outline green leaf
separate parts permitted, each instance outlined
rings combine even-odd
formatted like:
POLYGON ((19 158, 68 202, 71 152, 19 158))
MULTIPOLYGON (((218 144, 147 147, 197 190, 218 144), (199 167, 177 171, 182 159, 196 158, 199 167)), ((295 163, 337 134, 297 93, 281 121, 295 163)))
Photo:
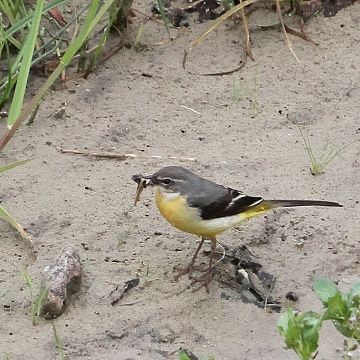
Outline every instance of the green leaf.
POLYGON ((350 318, 351 314, 351 310, 350 310, 349 306, 340 292, 338 292, 332 297, 327 300, 327 308, 323 316, 324 320, 336 320, 342 322, 342 321, 346 321, 350 318))
POLYGON ((353 335, 353 329, 351 329, 348 325, 337 321, 333 321, 333 323, 338 332, 344 336, 348 338, 352 338, 356 339, 356 336, 353 335))
POLYGON ((336 286, 335 283, 327 279, 321 278, 314 281, 314 289, 318 296, 325 306, 327 305, 328 299, 336 295, 339 291, 336 286))
POLYGON ((13 82, 11 81, 12 77, 12 65, 13 61, 11 57, 9 45, 8 41, 5 38, 4 33, 4 29, 5 27, 2 20, 2 16, 0 14, 0 36, 1 38, 0 43, 1 45, 0 58, 2 58, 2 50, 5 46, 6 60, 8 72, 7 76, 8 80, 7 81, 7 85, 5 86, 3 92, 0 87, 0 110, 9 97, 13 86, 13 82))
POLYGON ((39 27, 41 19, 44 2, 44 0, 37 0, 36 7, 34 12, 34 16, 31 25, 30 30, 25 41, 24 46, 24 54, 21 63, 17 82, 14 94, 9 111, 7 123, 10 128, 15 122, 19 116, 21 112, 30 69, 32 60, 33 53, 37 37, 39 27))
POLYGON ((360 297, 360 282, 356 282, 358 283, 355 283, 352 287, 350 291, 350 294, 349 294, 351 298, 356 296, 360 297))
POLYGON ((282 313, 278 321, 278 327, 279 331, 285 338, 285 342, 288 348, 293 350, 304 360, 309 360, 313 358, 312 355, 318 348, 319 333, 322 323, 321 315, 315 312, 297 313, 289 308, 286 312, 282 313))
POLYGON ((318 313, 312 312, 306 312, 303 317, 303 327, 302 331, 303 341, 306 344, 308 352, 311 354, 317 350, 318 346, 319 334, 322 323, 322 318, 318 313))
POLYGON ((299 348, 301 341, 300 328, 298 322, 298 316, 295 311, 291 309, 287 309, 287 311, 281 314, 277 324, 279 332, 284 336, 286 345, 287 347, 295 350, 295 351, 299 348))
POLYGON ((5 165, 0 167, 0 173, 5 172, 11 169, 26 163, 30 161, 31 160, 23 160, 19 161, 5 165))
POLYGON ((277 326, 280 333, 281 334, 285 336, 287 331, 288 331, 289 326, 289 322, 291 322, 295 315, 295 312, 291 309, 287 309, 285 312, 281 313, 277 323, 277 326))
POLYGON ((187 355, 185 351, 181 350, 179 356, 179 360, 190 360, 190 359, 187 355))

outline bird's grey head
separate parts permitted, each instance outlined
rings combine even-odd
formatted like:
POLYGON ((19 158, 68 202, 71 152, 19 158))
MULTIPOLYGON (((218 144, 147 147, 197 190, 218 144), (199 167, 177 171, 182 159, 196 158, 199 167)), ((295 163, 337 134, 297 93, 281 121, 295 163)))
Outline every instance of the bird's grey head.
POLYGON ((167 192, 180 193, 182 189, 186 188, 191 179, 193 179, 196 175, 190 171, 182 167, 176 166, 168 166, 170 167, 165 167, 158 171, 150 177, 150 185, 155 185, 163 189, 167 192))

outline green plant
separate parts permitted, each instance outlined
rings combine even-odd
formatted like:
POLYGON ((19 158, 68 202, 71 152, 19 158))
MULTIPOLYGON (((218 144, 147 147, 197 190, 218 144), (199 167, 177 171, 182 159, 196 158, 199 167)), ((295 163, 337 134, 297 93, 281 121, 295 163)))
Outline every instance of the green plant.
POLYGON ((238 78, 234 80, 233 87, 233 97, 235 101, 239 102, 245 99, 249 100, 251 113, 251 117, 256 117, 261 111, 261 106, 257 98, 257 92, 258 88, 257 79, 255 75, 254 84, 252 87, 245 80, 241 80, 238 78))
POLYGON ((307 312, 303 314, 297 313, 289 308, 287 311, 282 314, 278 322, 278 328, 280 332, 284 337, 287 348, 292 349, 298 354, 300 359, 307 360, 315 358, 316 352, 318 347, 319 333, 321 326, 321 317, 319 314, 312 312, 307 312))
POLYGON ((29 32, 27 36, 24 44, 21 50, 22 55, 20 59, 20 66, 18 78, 15 89, 15 92, 10 107, 7 122, 10 128, 16 120, 20 113, 23 105, 25 92, 29 75, 33 53, 37 37, 43 9, 44 4, 44 0, 37 0, 36 5, 34 12, 34 16, 31 23, 29 32))
POLYGON ((298 124, 299 131, 303 140, 305 149, 308 154, 310 161, 311 165, 310 166, 310 170, 311 174, 315 176, 323 173, 328 165, 343 151, 352 144, 345 145, 347 146, 336 149, 332 147, 329 147, 329 142, 327 142, 323 148, 320 156, 318 158, 314 153, 313 148, 310 141, 309 135, 306 133, 305 128, 298 124))
POLYGON ((158 7, 160 14, 165 26, 169 39, 171 39, 171 37, 170 28, 168 23, 169 21, 166 16, 165 11, 164 5, 162 0, 157 0, 158 7))
POLYGON ((334 283, 325 279, 319 279, 314 283, 314 288, 319 297, 326 309, 325 313, 322 316, 324 320, 331 320, 338 331, 344 336, 360 342, 360 282, 352 286, 349 293, 343 293, 339 291, 334 283))
MULTIPOLYGON (((278 323, 278 330, 284 336, 286 345, 289 349, 293 349, 298 355, 300 359, 305 360, 314 359, 317 354, 319 334, 323 321, 332 321, 336 329, 345 337, 356 341, 358 346, 360 341, 360 282, 355 284, 348 293, 344 293, 339 290, 334 283, 326 279, 319 279, 314 282, 314 289, 326 309, 322 314, 311 311, 304 313, 300 313, 290 309, 281 314, 278 323)), ((353 349, 353 345, 349 346, 346 341, 348 348, 353 349)))
POLYGON ((179 356, 179 360, 190 360, 190 359, 186 353, 185 351, 181 350, 179 356))
MULTIPOLYGON (((54 0, 45 5, 42 0, 38 0, 34 11, 25 8, 30 7, 27 1, 21 0, 16 0, 16 5, 12 4, 12 0, 0 0, 0 3, 7 9, 0 18, 0 59, 5 51, 7 70, 7 76, 0 79, 0 109, 8 99, 12 98, 8 120, 8 126, 11 126, 12 122, 21 109, 29 73, 31 66, 45 57, 50 54, 54 54, 58 46, 57 44, 51 47, 50 45, 56 41, 53 37, 45 44, 39 32, 40 22, 45 12, 53 9, 66 0, 54 0), (13 56, 14 51, 10 51, 10 47, 15 48, 18 52, 13 56), (12 97, 12 89, 16 86, 15 93, 12 97), (44 46, 39 46, 41 42, 44 46)), ((60 33, 55 35, 56 40, 61 38, 60 33)))
POLYGON ((138 52, 145 50, 147 47, 142 42, 144 32, 144 28, 145 29, 143 24, 140 24, 139 28, 136 34, 134 49, 138 52))
MULTIPOLYGON (((0 10, 2 17, 6 18, 6 23, 9 24, 5 27, 10 27, 14 25, 17 21, 23 18, 27 15, 26 3, 22 0, 16 0, 15 2, 11 0, 0 0, 0 10)), ((8 40, 11 40, 12 44, 16 46, 20 43, 18 42, 20 41, 13 37, 8 40)))
POLYGON ((134 0, 114 0, 113 3, 110 8, 109 15, 109 24, 118 30, 118 31, 123 32, 127 26, 129 12, 130 12, 133 1, 134 0))
MULTIPOLYGON (((99 0, 92 0, 89 6, 86 6, 87 10, 86 17, 79 33, 71 42, 60 58, 58 65, 45 82, 30 101, 23 107, 23 101, 22 94, 27 82, 24 77, 17 93, 12 99, 11 106, 15 108, 9 114, 9 118, 8 122, 11 127, 0 139, 0 150, 5 146, 25 119, 30 116, 50 88, 73 59, 79 50, 84 49, 84 44, 88 41, 89 37, 104 16, 116 1, 118 4, 116 16, 108 16, 108 24, 98 44, 94 49, 95 53, 91 59, 85 75, 91 70, 94 62, 98 57, 101 52, 105 41, 108 35, 109 27, 112 27, 114 18, 119 22, 119 14, 128 14, 133 0, 106 0, 103 2, 99 0), (22 108, 22 111, 18 111, 22 108)), ((15 62, 23 64, 24 69, 23 74, 29 69, 29 65, 33 63, 31 59, 26 59, 33 51, 24 52, 25 46, 20 49, 21 58, 19 54, 15 62)), ((13 82, 17 75, 16 71, 12 66, 7 84, 12 86, 13 82)), ((43 0, 38 0, 37 5, 37 10, 34 16, 37 15, 36 20, 42 15, 42 4, 43 0)), ((35 35, 35 30, 32 30, 29 36, 26 48, 29 49, 33 43, 35 35)), ((58 52, 58 46, 54 48, 56 55, 58 52)), ((33 20, 33 27, 37 23, 33 20)), ((6 91, 9 97, 10 90, 6 91)), ((0 98, 0 106, 2 100, 0 98)))
POLYGON ((33 283, 31 278, 26 269, 27 268, 23 268, 20 273, 27 286, 29 290, 31 305, 31 314, 32 324, 36 326, 36 320, 39 315, 40 317, 42 307, 47 296, 48 292, 46 288, 42 286, 39 292, 35 297, 34 294, 33 287, 33 283))
POLYGON ((144 285, 145 286, 147 286, 153 283, 154 282, 159 280, 159 278, 154 275, 156 274, 152 274, 150 270, 150 262, 148 261, 143 261, 142 260, 141 265, 138 271, 137 276, 141 278, 144 285), (145 272, 144 273, 144 274, 141 273, 145 272))
POLYGON ((61 339, 58 333, 56 328, 55 321, 52 321, 53 335, 54 335, 55 343, 56 348, 61 360, 65 360, 67 358, 65 354, 64 347, 61 339))

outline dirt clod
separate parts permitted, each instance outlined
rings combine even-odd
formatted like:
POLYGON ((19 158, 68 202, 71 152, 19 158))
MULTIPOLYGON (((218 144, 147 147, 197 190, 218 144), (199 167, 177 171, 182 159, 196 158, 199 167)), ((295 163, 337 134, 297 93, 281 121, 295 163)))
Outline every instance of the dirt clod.
POLYGON ((298 297, 296 293, 292 291, 290 291, 286 294, 286 298, 287 300, 296 301, 298 300, 298 297))
POLYGON ((79 291, 81 283, 81 265, 80 256, 75 248, 71 246, 68 246, 59 257, 55 259, 53 263, 48 266, 44 269, 44 287, 49 291, 45 302, 42 308, 42 312, 46 318, 53 318, 61 315, 64 311, 70 295, 79 291))

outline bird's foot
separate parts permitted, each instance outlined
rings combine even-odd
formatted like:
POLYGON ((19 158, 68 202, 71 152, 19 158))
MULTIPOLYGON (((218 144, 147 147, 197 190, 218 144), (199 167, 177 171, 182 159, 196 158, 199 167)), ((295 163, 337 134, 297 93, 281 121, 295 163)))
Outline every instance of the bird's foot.
POLYGON ((189 279, 193 279, 192 274, 194 271, 204 272, 208 271, 208 269, 204 269, 199 266, 195 266, 194 263, 190 263, 190 264, 183 268, 176 268, 177 274, 174 278, 175 281, 177 281, 183 276, 189 274, 189 279))
POLYGON ((204 287, 205 287, 207 293, 209 293, 209 285, 212 279, 213 275, 213 267, 209 267, 205 272, 205 273, 200 276, 196 277, 189 277, 193 280, 192 281, 191 285, 200 284, 193 290, 196 291, 197 291, 204 287))

